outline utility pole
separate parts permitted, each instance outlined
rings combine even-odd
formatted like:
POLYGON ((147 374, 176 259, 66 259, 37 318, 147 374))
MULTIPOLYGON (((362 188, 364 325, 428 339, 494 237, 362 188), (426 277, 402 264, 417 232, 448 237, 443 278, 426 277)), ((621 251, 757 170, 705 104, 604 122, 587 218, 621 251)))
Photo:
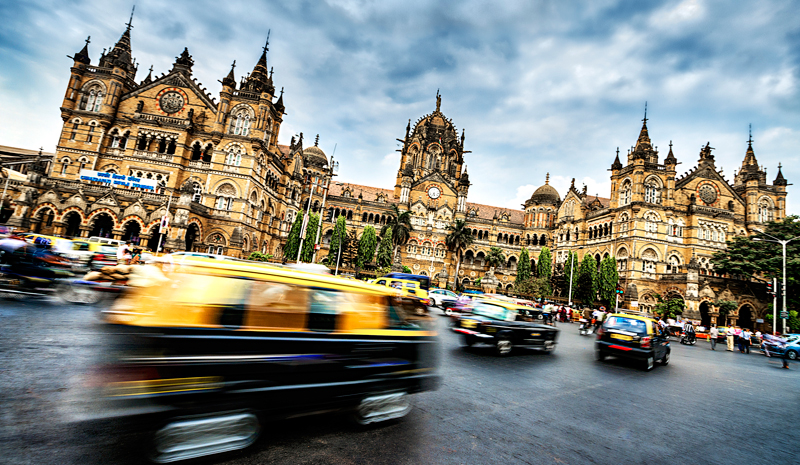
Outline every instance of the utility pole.
POLYGON ((330 160, 330 169, 328 177, 326 179, 326 187, 323 195, 323 199, 320 214, 320 218, 316 234, 315 246, 312 258, 312 263, 316 263, 317 248, 319 244, 324 212, 327 196, 333 176, 337 176, 339 163, 334 161, 334 157, 336 149, 336 144, 330 160))
POLYGON ((317 184, 315 179, 310 188, 306 212, 305 212, 300 233, 300 242, 297 255, 296 262, 300 264, 300 260, 303 246, 304 239, 307 232, 306 230, 309 219, 309 215, 311 204, 313 197, 313 191, 317 184))
MULTIPOLYGON (((786 247, 788 243, 799 238, 799 236, 786 240, 782 240, 766 233, 762 230, 754 229, 758 232, 773 239, 774 240, 770 240, 756 237, 751 240, 758 242, 772 242, 781 244, 782 248, 782 273, 783 277, 782 288, 782 314, 788 311, 786 301, 786 288, 787 284, 786 275, 786 247)), ((783 318, 782 333, 786 334, 786 318, 783 318)), ((773 319, 774 326, 778 323, 773 319)))

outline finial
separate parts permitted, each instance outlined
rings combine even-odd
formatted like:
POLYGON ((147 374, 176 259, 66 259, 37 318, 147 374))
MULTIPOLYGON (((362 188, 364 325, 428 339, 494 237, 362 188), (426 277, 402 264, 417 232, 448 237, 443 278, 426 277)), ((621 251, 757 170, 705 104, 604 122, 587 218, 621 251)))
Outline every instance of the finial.
POLYGON ((135 5, 133 5, 129 21, 130 22, 126 23, 127 29, 129 32, 132 27, 132 21, 134 14, 135 9, 135 5))
POLYGON ((85 39, 86 46, 87 44, 87 47, 90 42, 91 36, 88 36, 86 40, 85 39))
POLYGON ((751 147, 753 141, 752 138, 752 124, 749 124, 749 136, 748 143, 751 147))
POLYGON ((645 102, 644 118, 643 119, 644 125, 646 125, 647 119, 647 102, 645 102))
POLYGON ((439 89, 437 89, 436 100, 436 111, 438 112, 440 111, 441 101, 441 96, 439 92, 439 89))
POLYGON ((670 141, 669 146, 670 147, 670 151, 671 151, 673 147, 673 143, 671 139, 670 141))
POLYGON ((618 158, 619 155, 619 151, 620 153, 619 147, 616 148, 616 154, 618 158))
POLYGON ((782 165, 779 161, 778 169, 779 167, 779 171, 782 167, 782 165))
POLYGON ((284 88, 282 86, 280 93, 281 98, 284 93, 284 88))
POLYGON ((546 173, 546 180, 545 184, 549 184, 549 173, 550 172, 546 173))
POLYGON ((272 66, 270 69, 269 79, 271 80, 274 72, 274 68, 272 66))
POLYGON ((233 60, 231 67, 231 71, 232 73, 235 68, 236 64, 236 60, 233 60))
POLYGON ((266 40, 265 46, 263 48, 263 53, 266 53, 269 49, 268 50, 269 41, 269 37, 271 32, 271 28, 269 31, 268 29, 268 34, 266 40))
POLYGON ((317 147, 318 147, 319 138, 319 134, 317 134, 315 140, 314 146, 317 147))

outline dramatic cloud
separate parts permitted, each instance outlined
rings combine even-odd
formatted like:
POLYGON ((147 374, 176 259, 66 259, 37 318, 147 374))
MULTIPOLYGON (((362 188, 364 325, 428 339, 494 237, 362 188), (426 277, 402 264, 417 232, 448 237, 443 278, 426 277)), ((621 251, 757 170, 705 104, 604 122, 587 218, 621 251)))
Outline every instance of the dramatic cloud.
MULTIPOLYGON (((194 75, 215 95, 220 89, 219 82, 236 59, 238 77, 251 70, 271 29, 269 65, 275 67, 275 85, 285 88, 286 115, 281 142, 302 131, 309 142, 319 132, 321 147, 330 155, 335 147, 343 181, 392 188, 399 159, 395 151, 408 123, 433 110, 436 89, 443 94, 442 111, 466 132, 472 201, 516 209, 551 172, 551 183, 563 195, 574 177, 579 190, 585 184, 590 194, 609 197, 608 171, 618 146, 623 155, 636 139, 647 100, 650 134, 664 157, 672 140, 681 173, 695 165, 700 147, 709 140, 729 180, 745 155, 748 124, 752 123, 757 157, 773 180, 779 161, 789 182, 800 180, 800 88, 800 9, 793 0, 741 2, 692 0, 656 2, 599 0, 588 2, 465 1, 457 2, 340 0, 276 2, 139 1, 133 23, 132 42, 141 80, 152 63, 156 74, 168 71, 174 58, 187 46, 195 59, 194 75)), ((0 3, 4 25, 0 33, 0 144, 53 150, 61 125, 59 108, 69 74, 69 56, 80 49, 88 35, 93 62, 120 37, 129 13, 124 2, 39 1, 0 3)), ((800 213, 800 205, 789 195, 789 212, 800 213)))

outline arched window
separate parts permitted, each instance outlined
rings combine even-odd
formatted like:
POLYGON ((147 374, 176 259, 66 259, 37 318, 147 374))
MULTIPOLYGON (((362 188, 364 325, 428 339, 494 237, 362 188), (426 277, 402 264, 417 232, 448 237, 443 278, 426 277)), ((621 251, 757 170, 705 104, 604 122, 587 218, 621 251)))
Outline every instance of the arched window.
POLYGON ((225 164, 235 166, 240 166, 241 162, 242 156, 241 148, 237 146, 234 146, 229 149, 226 159, 225 164))
POLYGON ((652 249, 647 249, 642 253, 642 257, 643 265, 642 271, 646 273, 650 273, 654 274, 656 271, 657 253, 652 249))
POLYGON ((645 215, 645 229, 646 233, 654 235, 658 233, 658 222, 660 221, 660 217, 654 212, 651 212, 645 215))
POLYGON ((620 192, 620 205, 626 205, 630 204, 631 200, 631 182, 627 179, 622 185, 620 192))
POLYGON ((75 140, 80 123, 80 121, 78 120, 74 120, 73 122, 73 126, 71 131, 70 140, 75 140))
POLYGON ((658 181, 654 178, 649 178, 645 183, 645 202, 652 203, 660 203, 660 185, 658 181))
POLYGON ((89 128, 87 134, 86 142, 89 143, 93 142, 94 133, 96 126, 96 124, 97 123, 94 122, 90 123, 89 128))
POLYGON ((667 268, 667 272, 670 273, 678 273, 680 270, 680 260, 678 256, 676 255, 671 255, 668 261, 667 268))
POLYGON ((617 261, 618 271, 622 272, 623 271, 627 271, 628 267, 628 253, 626 249, 620 249, 617 253, 617 261))
POLYGON ((242 106, 234 109, 231 118, 229 133, 234 135, 249 136, 252 114, 250 107, 246 106, 242 106))
POLYGON ((758 207, 758 221, 763 223, 773 220, 772 205, 771 201, 767 197, 763 197, 759 200, 758 207))
POLYGON ((194 182, 192 185, 193 192, 192 201, 195 202, 200 203, 202 199, 202 189, 201 185, 197 182, 194 182))
POLYGON ((234 199, 236 195, 236 190, 231 184, 225 183, 217 189, 217 198, 215 206, 217 210, 224 210, 228 211, 232 210, 234 203, 234 199))
MULTIPOLYGON (((79 170, 84 170, 88 163, 88 159, 84 157, 81 157, 79 160, 80 167, 79 170)), ((80 174, 80 171, 79 172, 80 174)))
POLYGON ((68 166, 72 163, 70 159, 65 157, 61 160, 62 166, 60 174, 62 175, 66 175, 67 173, 68 166))
POLYGON ((98 84, 95 84, 84 90, 83 94, 81 98, 80 109, 91 112, 98 112, 100 111, 103 99, 103 87, 98 84))

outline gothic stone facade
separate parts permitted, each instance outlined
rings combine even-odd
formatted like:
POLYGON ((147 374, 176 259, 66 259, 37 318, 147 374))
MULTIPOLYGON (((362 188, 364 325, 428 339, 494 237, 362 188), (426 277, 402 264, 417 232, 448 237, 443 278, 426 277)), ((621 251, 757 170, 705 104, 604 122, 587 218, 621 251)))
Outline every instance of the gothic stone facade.
POLYGON ((311 173, 305 162, 318 148, 303 149, 302 134, 288 146, 276 143, 285 111, 282 93, 277 98, 267 60, 267 46, 252 71, 237 84, 233 66, 223 81, 218 103, 192 76, 193 59, 185 48, 169 72, 154 78, 152 71, 140 82, 135 81, 137 70, 131 55, 131 35, 129 26, 109 53, 101 55, 98 65, 92 65, 87 44, 75 56, 60 114, 64 122, 50 176, 14 187, 14 213, 9 224, 46 233, 85 237, 99 235, 138 242, 156 248, 160 219, 167 212, 171 223, 165 242, 166 250, 196 250, 238 256, 257 251, 280 254, 281 241, 300 206, 304 178, 311 173), (134 176, 157 180, 159 187, 155 193, 109 187, 78 181, 81 168, 134 176))

